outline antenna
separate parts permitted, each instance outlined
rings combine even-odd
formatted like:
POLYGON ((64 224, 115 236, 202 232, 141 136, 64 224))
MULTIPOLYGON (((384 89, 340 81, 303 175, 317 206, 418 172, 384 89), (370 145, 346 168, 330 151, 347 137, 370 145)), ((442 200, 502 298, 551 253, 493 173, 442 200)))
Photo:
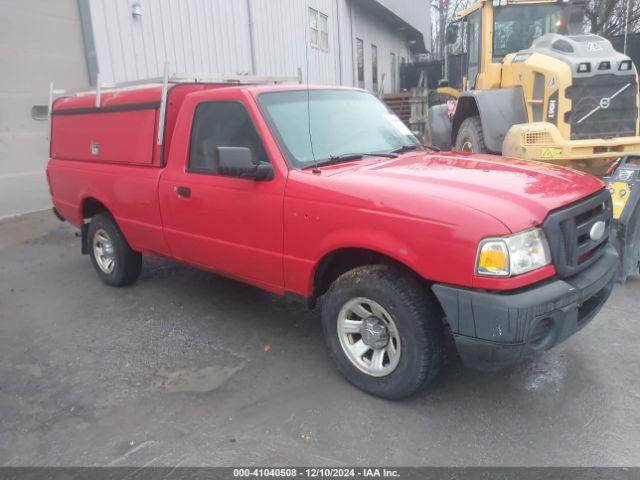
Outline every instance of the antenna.
POLYGON ((312 171, 315 174, 320 174, 321 170, 318 168, 318 164, 314 150, 313 141, 311 130, 311 123, 310 100, 310 89, 309 80, 310 76, 309 59, 309 46, 310 40, 308 37, 308 35, 310 28, 308 25, 305 30, 305 50, 306 72, 306 81, 307 103, 308 128, 308 132, 311 150, 312 158, 313 156, 314 167, 312 171))

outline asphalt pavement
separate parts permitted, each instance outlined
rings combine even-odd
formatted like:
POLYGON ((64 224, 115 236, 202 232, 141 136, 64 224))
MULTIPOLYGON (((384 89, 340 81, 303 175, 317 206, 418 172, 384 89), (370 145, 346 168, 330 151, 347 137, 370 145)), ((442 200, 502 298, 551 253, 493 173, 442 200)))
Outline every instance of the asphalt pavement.
POLYGON ((341 465, 530 466, 640 466, 640 277, 616 287, 607 305, 586 328, 556 348, 498 373, 481 373, 464 369, 450 347, 441 375, 432 387, 406 401, 391 402, 371 397, 350 386, 334 369, 325 346, 318 317, 299 305, 245 285, 163 259, 145 257, 143 274, 135 286, 119 289, 102 285, 80 248, 74 229, 45 211, 0 222, 0 465, 23 466, 128 466, 341 465))

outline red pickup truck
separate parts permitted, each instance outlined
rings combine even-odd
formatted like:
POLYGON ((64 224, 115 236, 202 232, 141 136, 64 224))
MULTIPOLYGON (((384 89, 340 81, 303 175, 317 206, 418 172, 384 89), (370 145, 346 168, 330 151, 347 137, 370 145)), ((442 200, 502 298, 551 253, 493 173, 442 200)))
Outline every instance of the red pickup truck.
POLYGON ((409 130, 373 95, 358 89, 291 85, 240 85, 184 82, 64 96, 53 102, 50 153, 47 175, 56 214, 82 230, 82 253, 88 253, 101 281, 116 286, 131 284, 140 274, 143 254, 164 256, 246 282, 279 295, 289 295, 320 307, 326 341, 339 370, 357 387, 384 398, 405 398, 433 380, 439 370, 444 335, 451 333, 463 362, 469 367, 489 369, 517 361, 532 352, 547 349, 568 338, 593 318, 610 295, 619 258, 608 242, 611 222, 611 199, 600 180, 574 170, 486 155, 435 152, 422 147, 409 130))

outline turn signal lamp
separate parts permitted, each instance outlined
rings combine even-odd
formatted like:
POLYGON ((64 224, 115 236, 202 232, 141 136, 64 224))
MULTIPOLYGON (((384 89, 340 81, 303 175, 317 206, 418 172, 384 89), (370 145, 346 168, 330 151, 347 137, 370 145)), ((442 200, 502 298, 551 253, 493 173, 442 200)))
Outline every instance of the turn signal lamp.
POLYGON ((481 246, 479 254, 477 270, 479 274, 501 276, 505 276, 509 274, 509 254, 505 242, 501 241, 487 241, 481 246))
POLYGON ((542 229, 534 228, 509 236, 485 239, 479 245, 477 258, 476 271, 477 275, 505 277, 519 275, 545 266, 551 263, 551 255, 546 237, 542 229))

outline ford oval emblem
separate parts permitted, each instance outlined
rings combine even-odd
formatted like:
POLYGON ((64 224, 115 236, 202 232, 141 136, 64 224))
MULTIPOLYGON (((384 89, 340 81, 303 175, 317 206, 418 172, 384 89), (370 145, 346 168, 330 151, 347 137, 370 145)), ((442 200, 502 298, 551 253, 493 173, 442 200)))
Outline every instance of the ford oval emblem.
POLYGON ((604 235, 606 227, 606 225, 604 221, 599 221, 595 223, 594 223, 590 230, 590 237, 592 241, 599 241, 604 235))

